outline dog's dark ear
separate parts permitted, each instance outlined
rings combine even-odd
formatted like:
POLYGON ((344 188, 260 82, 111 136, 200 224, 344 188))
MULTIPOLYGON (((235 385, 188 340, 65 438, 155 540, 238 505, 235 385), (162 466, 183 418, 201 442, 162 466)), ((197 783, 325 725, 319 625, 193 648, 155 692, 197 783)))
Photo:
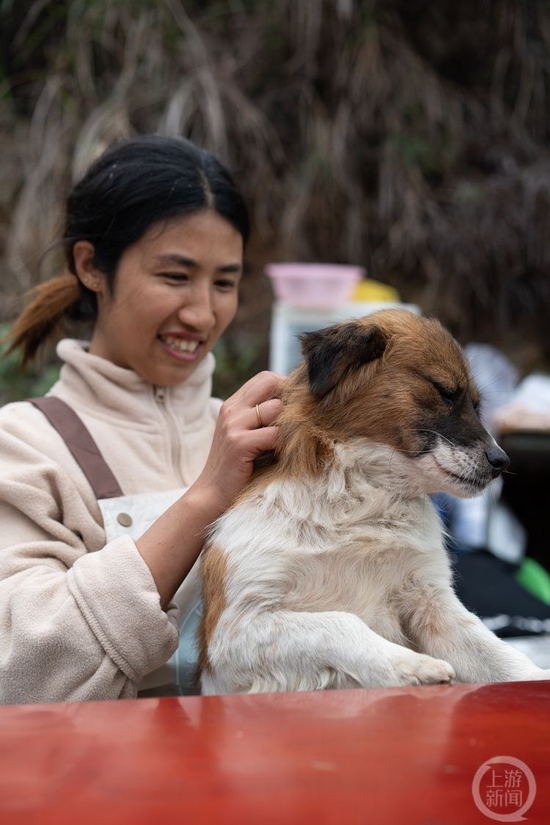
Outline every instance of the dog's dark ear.
POLYGON ((357 322, 348 322, 301 335, 300 340, 307 367, 310 390, 316 396, 321 398, 334 388, 346 373, 380 357, 384 351, 387 339, 383 331, 376 324, 368 328, 357 322))

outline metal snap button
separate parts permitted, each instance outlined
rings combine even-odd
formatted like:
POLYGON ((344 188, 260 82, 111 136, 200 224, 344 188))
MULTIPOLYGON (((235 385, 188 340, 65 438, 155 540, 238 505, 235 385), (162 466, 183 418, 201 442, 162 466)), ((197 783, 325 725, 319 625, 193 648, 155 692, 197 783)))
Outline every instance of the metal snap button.
POLYGON ((132 525, 133 521, 130 515, 124 512, 117 515, 117 520, 120 525, 124 527, 129 527, 132 525))

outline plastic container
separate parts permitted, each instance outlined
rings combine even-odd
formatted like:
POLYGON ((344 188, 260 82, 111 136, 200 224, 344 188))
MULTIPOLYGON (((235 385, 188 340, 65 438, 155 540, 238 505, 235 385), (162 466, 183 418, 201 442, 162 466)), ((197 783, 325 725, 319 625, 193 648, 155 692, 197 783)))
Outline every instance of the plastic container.
POLYGON ((400 302, 400 296, 397 290, 386 284, 366 278, 358 283, 353 293, 352 300, 362 302, 400 302))
POLYGON ((363 268, 355 266, 330 264, 273 263, 266 265, 266 273, 270 279, 276 298, 293 306, 313 308, 330 308, 350 300, 358 283, 364 276, 365 272, 363 268))

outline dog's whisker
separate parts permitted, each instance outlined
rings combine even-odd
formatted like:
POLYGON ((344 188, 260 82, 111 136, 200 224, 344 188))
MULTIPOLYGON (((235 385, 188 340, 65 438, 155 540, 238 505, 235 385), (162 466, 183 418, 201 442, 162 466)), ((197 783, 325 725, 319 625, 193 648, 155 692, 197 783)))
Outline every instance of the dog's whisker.
POLYGON ((441 433, 435 430, 429 429, 419 429, 418 432, 430 433, 436 435, 449 443, 450 446, 455 447, 456 445, 448 438, 441 433))
POLYGON ((418 450, 408 450, 404 448, 397 447, 393 446, 395 447, 392 447, 392 453, 397 453, 398 454, 415 456, 418 455, 418 450))

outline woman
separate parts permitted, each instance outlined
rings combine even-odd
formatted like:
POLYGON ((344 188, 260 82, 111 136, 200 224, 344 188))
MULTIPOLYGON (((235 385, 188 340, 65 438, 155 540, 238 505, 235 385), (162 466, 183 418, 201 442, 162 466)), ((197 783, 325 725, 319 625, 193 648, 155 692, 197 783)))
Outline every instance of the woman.
POLYGON ((195 564, 209 524, 229 506, 249 478, 256 455, 274 446, 282 376, 264 372, 253 378, 223 404, 211 398, 212 348, 236 313, 244 247, 250 230, 245 205, 229 174, 215 157, 182 139, 150 136, 120 144, 98 159, 68 198, 64 239, 68 272, 40 286, 12 330, 12 348, 21 348, 24 361, 31 359, 48 337, 70 319, 92 320, 91 341, 62 340, 57 349, 64 366, 46 402, 7 404, 0 412, 0 697, 2 703, 128 698, 146 691, 155 695, 189 690, 189 647, 196 621, 198 586, 195 564), (178 651, 179 618, 191 623, 178 651))

